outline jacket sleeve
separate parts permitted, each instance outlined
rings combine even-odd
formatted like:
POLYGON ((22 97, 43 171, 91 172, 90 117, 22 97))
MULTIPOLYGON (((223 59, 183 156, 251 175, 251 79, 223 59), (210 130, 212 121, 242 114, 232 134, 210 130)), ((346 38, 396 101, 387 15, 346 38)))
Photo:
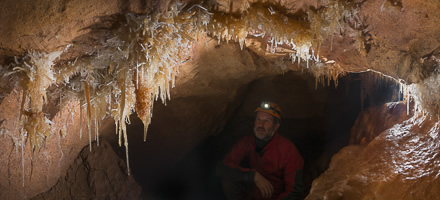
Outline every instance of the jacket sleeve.
POLYGON ((286 166, 284 170, 285 190, 279 197, 279 199, 285 200, 292 199, 299 199, 302 197, 303 191, 302 176, 304 164, 304 162, 300 154, 296 148, 292 145, 292 148, 287 152, 289 152, 286 156, 286 166))
POLYGON ((217 165, 217 175, 223 178, 226 178, 238 181, 253 181, 255 174, 255 169, 246 168, 241 166, 242 161, 247 160, 249 156, 249 148, 250 150, 249 138, 245 137, 233 146, 231 151, 223 160, 223 162, 217 165))

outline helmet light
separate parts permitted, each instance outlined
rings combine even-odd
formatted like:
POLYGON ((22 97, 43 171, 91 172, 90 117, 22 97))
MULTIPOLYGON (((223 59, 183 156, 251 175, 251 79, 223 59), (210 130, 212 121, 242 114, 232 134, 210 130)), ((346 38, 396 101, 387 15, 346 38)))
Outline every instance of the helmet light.
POLYGON ((266 109, 270 109, 270 105, 267 103, 263 103, 263 108, 266 109))
POLYGON ((278 105, 272 102, 265 101, 260 104, 260 106, 254 111, 257 112, 264 112, 268 113, 278 119, 281 119, 281 111, 278 105))

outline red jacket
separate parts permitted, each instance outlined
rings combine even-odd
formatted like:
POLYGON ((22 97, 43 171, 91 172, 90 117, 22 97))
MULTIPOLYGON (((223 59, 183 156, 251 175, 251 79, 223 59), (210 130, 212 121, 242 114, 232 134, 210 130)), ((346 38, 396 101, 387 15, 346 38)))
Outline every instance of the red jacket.
MULTIPOLYGON (((293 143, 286 138, 276 133, 270 142, 262 149, 262 157, 256 150, 256 145, 255 136, 246 136, 233 146, 231 152, 225 157, 224 162, 225 165, 232 168, 237 168, 243 172, 257 171, 270 181, 274 188, 274 192, 271 199, 280 199, 284 197, 294 190, 295 181, 295 177, 298 170, 303 170, 304 162, 299 152, 293 143), (240 165, 243 161, 248 162, 250 168, 244 168, 240 165)), ((252 199, 263 199, 258 188, 255 188, 252 194, 252 199)))

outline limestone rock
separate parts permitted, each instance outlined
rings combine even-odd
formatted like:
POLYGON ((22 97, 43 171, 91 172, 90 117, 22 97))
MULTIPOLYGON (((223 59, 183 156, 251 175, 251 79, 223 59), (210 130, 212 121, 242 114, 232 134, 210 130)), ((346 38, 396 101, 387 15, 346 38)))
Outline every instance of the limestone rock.
POLYGON ((87 146, 83 149, 68 170, 65 177, 58 180, 57 184, 48 191, 40 194, 33 198, 34 200, 45 199, 140 199, 141 188, 140 187, 133 178, 133 176, 128 176, 125 161, 119 158, 114 152, 110 144, 104 140, 101 140, 99 147, 96 147, 96 142, 93 143, 95 150, 91 152, 87 146))
MULTIPOLYGON (((318 178, 314 180, 310 193, 307 197, 306 200, 323 199, 438 199, 439 195, 440 181, 439 177, 440 165, 439 149, 440 145, 439 130, 438 126, 440 122, 430 120, 428 116, 414 115, 409 119, 399 123, 382 132, 369 143, 362 145, 351 145, 346 147, 333 157, 329 169, 318 178)), ((382 129, 383 125, 378 122, 376 131, 382 129)), ((375 115, 381 115, 382 111, 378 110, 375 115)), ((406 115, 406 112, 400 112, 400 115, 406 115)), ((374 124, 367 124, 363 126, 374 126, 374 124)))
MULTIPOLYGON (((438 199, 439 182, 438 133, 437 122, 431 119, 415 116, 409 119, 400 103, 393 108, 385 107, 368 110, 361 116, 353 129, 352 144, 361 144, 347 147, 334 157, 329 170, 314 183, 309 199, 329 198, 366 199, 438 199)), ((213 40, 209 36, 194 47, 192 57, 183 65, 168 109, 162 105, 155 106, 155 112, 161 113, 154 117, 148 144, 144 153, 135 156, 135 162, 141 162, 145 155, 157 162, 153 149, 164 148, 163 155, 171 155, 175 161, 182 157, 199 142, 209 135, 218 134, 240 103, 240 92, 247 84, 261 77, 281 74, 289 70, 308 70, 304 67, 290 65, 285 53, 267 54, 267 38, 247 38, 247 48, 240 50, 239 45, 231 41, 227 44, 213 40), (166 122, 175 120, 178 131, 166 122), (196 106, 188 106, 187 102, 196 102, 196 106)), ((426 105, 433 111, 438 112, 438 80, 437 76, 440 63, 440 0, 356 0, 351 2, 354 6, 345 12, 346 16, 338 22, 334 32, 325 38, 319 49, 320 55, 326 58, 325 62, 334 62, 347 72, 377 71, 396 78, 403 83, 416 83, 429 84, 425 92, 426 105)), ((19 129, 18 122, 21 97, 19 92, 15 91, 10 79, 2 76, 0 82, 0 178, 0 199, 26 199, 53 188, 49 192, 38 196, 64 195, 71 199, 71 194, 61 194, 61 191, 82 190, 88 195, 96 196, 115 187, 102 171, 83 168, 82 158, 87 163, 102 167, 100 163, 90 160, 94 155, 83 152, 80 158, 75 159, 82 148, 88 143, 85 128, 81 140, 79 136, 79 110, 77 104, 56 108, 57 104, 49 104, 50 118, 54 122, 52 135, 48 137, 42 151, 32 159, 29 147, 19 129), (73 172, 91 175, 97 181, 103 181, 102 185, 82 180, 84 184, 69 189, 68 185, 76 176, 73 172), (74 168, 65 176, 69 166, 76 166, 81 168, 74 168)), ((73 44, 72 50, 61 56, 61 60, 73 60, 77 57, 91 55, 95 46, 108 39, 111 28, 126 13, 144 14, 168 9, 171 0, 135 1, 113 0, 109 1, 57 0, 32 1, 28 0, 5 0, 0 7, 0 72, 14 61, 14 56, 20 56, 31 49, 48 52, 65 49, 69 44, 73 44)), ((263 0, 263 4, 270 5, 296 19, 307 20, 307 11, 323 9, 333 1, 315 0, 263 0)), ((237 13, 257 1, 253 0, 227 1, 219 0, 210 2, 221 11, 237 13)), ((128 137, 141 145, 141 134, 136 132, 128 137)), ((112 128, 110 123, 102 137, 111 139, 112 128)), ((120 168, 110 168, 117 171, 118 179, 125 180, 123 175, 119 174, 120 168)), ((183 3, 199 3, 189 0, 183 3)))
POLYGON ((358 117, 355 123, 352 128, 351 133, 350 144, 357 145, 365 145, 369 143, 378 135, 384 131, 392 127, 393 125, 401 123, 406 120, 411 116, 405 114, 407 110, 406 104, 402 103, 391 102, 381 106, 377 106, 371 107, 361 113, 358 117))
POLYGON ((0 103, 0 114, 2 123, 0 125, 0 157, 2 161, 0 164, 0 173, 3 178, 0 179, 0 199, 27 199, 49 189, 57 182, 60 177, 64 176, 67 169, 73 160, 88 141, 83 126, 84 134, 81 139, 79 135, 79 110, 78 103, 72 102, 65 104, 50 120, 54 123, 51 127, 52 133, 45 141, 39 152, 34 152, 33 157, 31 152, 29 143, 25 135, 21 131, 19 119, 21 98, 20 92, 13 91, 0 103))

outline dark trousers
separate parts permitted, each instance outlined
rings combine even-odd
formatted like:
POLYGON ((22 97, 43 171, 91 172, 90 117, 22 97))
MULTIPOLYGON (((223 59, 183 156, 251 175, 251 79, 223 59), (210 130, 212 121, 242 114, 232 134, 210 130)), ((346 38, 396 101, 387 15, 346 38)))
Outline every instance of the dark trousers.
POLYGON ((255 185, 253 182, 235 181, 222 179, 221 184, 222 182, 222 185, 223 191, 228 200, 251 200, 252 198, 252 193, 253 193, 255 189, 255 185))

